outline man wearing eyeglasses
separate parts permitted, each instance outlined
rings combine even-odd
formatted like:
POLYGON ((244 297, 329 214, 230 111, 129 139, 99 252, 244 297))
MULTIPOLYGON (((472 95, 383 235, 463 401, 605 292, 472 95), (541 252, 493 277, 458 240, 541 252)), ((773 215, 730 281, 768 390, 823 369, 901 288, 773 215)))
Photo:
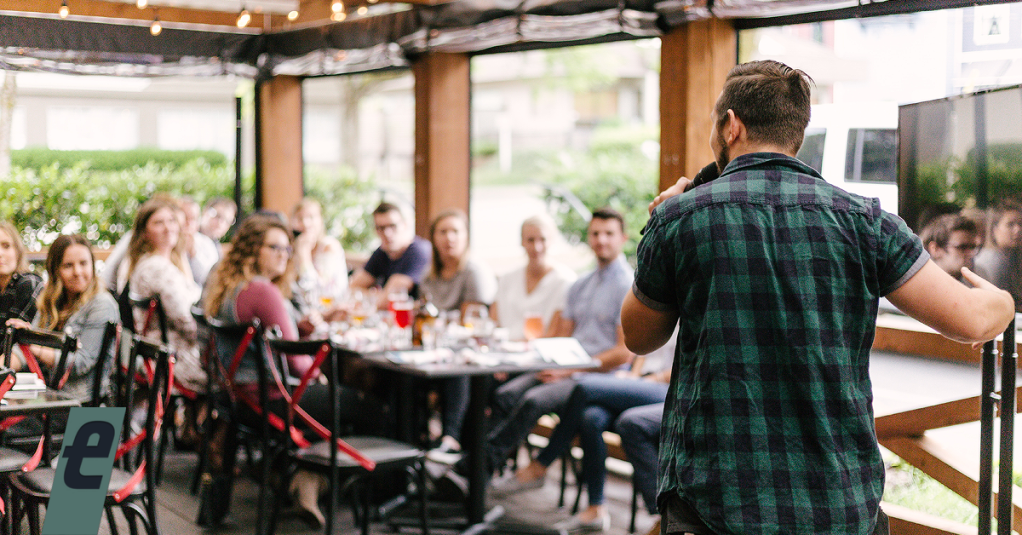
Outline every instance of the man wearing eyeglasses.
POLYGON ((430 242, 416 236, 399 207, 384 201, 372 212, 376 233, 381 242, 380 246, 370 257, 363 268, 358 269, 351 279, 350 285, 352 289, 366 289, 375 286, 383 288, 381 304, 385 306, 387 296, 391 293, 411 290, 414 284, 419 282, 429 264, 432 255, 430 242))
POLYGON ((957 280, 962 281, 962 267, 973 269, 974 259, 982 244, 982 237, 977 223, 973 220, 960 214, 961 213, 940 215, 925 226, 919 235, 924 247, 935 264, 957 280))

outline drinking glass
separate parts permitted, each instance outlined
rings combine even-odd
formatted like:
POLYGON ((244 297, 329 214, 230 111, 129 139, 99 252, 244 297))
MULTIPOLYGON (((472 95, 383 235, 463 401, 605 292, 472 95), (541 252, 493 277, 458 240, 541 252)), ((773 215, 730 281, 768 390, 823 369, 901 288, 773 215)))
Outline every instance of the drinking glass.
POLYGON ((543 319, 541 315, 533 313, 526 313, 524 317, 524 336, 527 341, 533 340, 542 336, 543 332, 543 319))
POLYGON ((466 307, 464 312, 463 325, 471 331, 474 331, 476 327, 482 325, 483 321, 488 318, 488 311, 486 306, 481 304, 471 304, 466 307))

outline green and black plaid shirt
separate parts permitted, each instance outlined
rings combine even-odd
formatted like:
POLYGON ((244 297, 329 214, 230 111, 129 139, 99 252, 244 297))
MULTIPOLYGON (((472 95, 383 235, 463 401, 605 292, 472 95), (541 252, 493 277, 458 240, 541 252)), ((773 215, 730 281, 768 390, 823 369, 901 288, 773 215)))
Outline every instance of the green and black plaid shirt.
POLYGON ((853 195, 831 185, 805 164, 781 154, 758 153, 735 158, 717 180, 671 199, 657 209, 640 244, 634 289, 637 297, 653 309, 679 311, 680 331, 672 382, 666 403, 660 453, 660 493, 674 492, 695 508, 708 526, 722 534, 866 534, 871 531, 883 491, 884 469, 875 437, 868 363, 879 298, 902 285, 929 259, 921 243, 900 218, 880 210, 878 201, 853 195))

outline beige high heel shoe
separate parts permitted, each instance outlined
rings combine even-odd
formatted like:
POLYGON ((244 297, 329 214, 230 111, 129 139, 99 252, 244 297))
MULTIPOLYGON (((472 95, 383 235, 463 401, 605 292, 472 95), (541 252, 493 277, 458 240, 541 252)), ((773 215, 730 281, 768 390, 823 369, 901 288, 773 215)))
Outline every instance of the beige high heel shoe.
POLYGON ((289 492, 296 497, 296 502, 299 508, 299 516, 314 529, 322 528, 325 523, 325 518, 318 505, 319 498, 328 485, 328 479, 321 474, 311 472, 304 470, 299 470, 294 475, 289 486, 289 492))

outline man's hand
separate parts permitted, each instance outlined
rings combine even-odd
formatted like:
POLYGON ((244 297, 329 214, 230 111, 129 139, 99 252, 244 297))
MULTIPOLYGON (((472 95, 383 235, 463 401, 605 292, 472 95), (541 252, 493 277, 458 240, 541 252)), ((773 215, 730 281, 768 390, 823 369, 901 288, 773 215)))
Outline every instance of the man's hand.
POLYGON ((651 214, 653 210, 663 202, 669 198, 682 193, 691 188, 693 183, 691 179, 681 176, 675 184, 662 192, 649 204, 648 209, 649 213, 651 214))
POLYGON ((536 378, 545 384, 553 383, 570 377, 576 370, 566 369, 552 369, 550 370, 543 370, 536 373, 536 378))

